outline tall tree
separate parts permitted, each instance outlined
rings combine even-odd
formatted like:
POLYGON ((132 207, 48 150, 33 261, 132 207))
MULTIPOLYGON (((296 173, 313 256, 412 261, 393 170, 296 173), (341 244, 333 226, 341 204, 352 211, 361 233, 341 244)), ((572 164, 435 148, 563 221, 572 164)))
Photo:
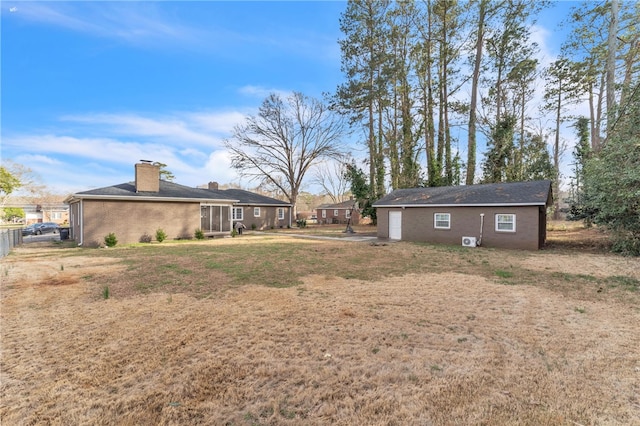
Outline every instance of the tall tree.
POLYGON ((340 19, 340 28, 345 37, 339 41, 342 59, 341 67, 347 81, 339 86, 333 99, 335 107, 341 112, 350 117, 352 125, 363 125, 368 153, 369 173, 369 187, 374 198, 382 196, 385 191, 384 141, 382 127, 382 109, 388 101, 387 86, 388 76, 387 27, 387 11, 390 2, 386 0, 353 0, 348 2, 347 7, 340 19))
POLYGON ((331 112, 324 104, 317 100, 296 92, 285 100, 273 93, 265 99, 257 115, 247 117, 245 123, 235 126, 231 138, 225 141, 225 145, 231 154, 232 166, 243 176, 257 179, 263 183, 267 183, 279 189, 293 206, 295 211, 297 198, 307 172, 315 163, 324 159, 338 159, 344 155, 340 149, 340 143, 345 133, 343 120, 331 112))
POLYGON ((485 38, 485 22, 489 0, 480 0, 475 3, 478 5, 477 26, 475 37, 475 48, 473 64, 473 68, 470 103, 469 110, 468 129, 467 164, 466 185, 472 185, 475 179, 476 157, 476 131, 479 83, 483 52, 483 47, 485 38))
POLYGON ((593 222, 607 227, 613 232, 614 242, 613 250, 633 255, 640 256, 640 78, 634 82, 626 103, 620 112, 619 118, 611 130, 607 142, 599 152, 595 152, 587 161, 585 169, 585 197, 587 207, 595 213, 593 222))
POLYGON ((592 214, 585 209, 584 191, 585 177, 584 171, 586 163, 590 156, 591 150, 590 146, 589 123, 589 119, 585 117, 579 117, 575 124, 578 140, 574 148, 573 154, 574 160, 574 175, 571 183, 570 206, 570 210, 567 216, 568 220, 586 220, 589 224, 592 219, 592 214))
POLYGON ((546 81, 544 98, 546 103, 544 106, 545 109, 554 113, 555 117, 555 138, 553 154, 554 167, 556 175, 553 180, 554 184, 554 211, 553 216, 554 220, 558 220, 560 216, 559 201, 560 175, 560 160, 561 152, 560 129, 562 123, 565 119, 564 112, 567 106, 576 102, 576 88, 577 80, 574 75, 574 65, 567 58, 561 58, 556 61, 547 69, 545 77, 546 81))

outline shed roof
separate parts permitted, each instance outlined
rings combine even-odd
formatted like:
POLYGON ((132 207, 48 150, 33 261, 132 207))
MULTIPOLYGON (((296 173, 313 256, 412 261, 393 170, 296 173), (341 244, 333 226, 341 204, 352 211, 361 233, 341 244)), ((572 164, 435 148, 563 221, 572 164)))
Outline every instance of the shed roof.
POLYGON ((499 183, 459 186, 402 189, 395 190, 374 203, 372 207, 408 207, 431 206, 469 206, 506 205, 517 206, 532 205, 547 206, 552 204, 551 189, 551 183, 548 179, 541 181, 534 181, 507 183, 499 183))

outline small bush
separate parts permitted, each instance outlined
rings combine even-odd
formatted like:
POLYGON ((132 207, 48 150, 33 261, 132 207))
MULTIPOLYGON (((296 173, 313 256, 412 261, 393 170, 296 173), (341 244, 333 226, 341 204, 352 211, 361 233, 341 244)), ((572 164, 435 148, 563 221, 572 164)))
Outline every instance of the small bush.
POLYGON ((257 225, 254 223, 251 224, 251 229, 254 230, 258 229, 257 228, 257 225))
POLYGON ((113 233, 109 233, 108 235, 104 237, 104 242, 107 247, 114 247, 116 246, 118 241, 117 240, 116 235, 113 233))
POLYGON ((201 240, 203 240, 205 237, 204 232, 200 229, 196 229, 194 234, 196 239, 201 240))
POLYGON ((102 294, 104 300, 109 299, 110 295, 110 290, 108 286, 106 286, 103 288, 103 292, 102 294))
POLYGON ((152 237, 148 234, 146 232, 140 237, 139 242, 142 243, 150 243, 152 239, 152 237))
POLYGON ((159 242, 163 242, 167 237, 167 235, 163 229, 160 228, 156 230, 156 232, 155 236, 157 241, 159 242))
POLYGON ((306 219, 298 219, 296 222, 298 227, 301 228, 306 228, 307 224, 307 223, 306 219))
POLYGON ((236 237, 238 234, 235 228, 231 231, 231 236, 234 237, 236 237))

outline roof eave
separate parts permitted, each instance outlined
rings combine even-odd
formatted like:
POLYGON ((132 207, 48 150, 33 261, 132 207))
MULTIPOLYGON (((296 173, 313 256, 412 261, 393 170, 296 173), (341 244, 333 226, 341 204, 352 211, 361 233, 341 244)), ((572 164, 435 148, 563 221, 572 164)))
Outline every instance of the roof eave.
POLYGON ((100 200, 132 201, 144 201, 167 202, 197 202, 216 203, 233 204, 238 202, 240 200, 228 199, 188 198, 176 197, 143 196, 125 196, 103 195, 92 195, 88 194, 80 195, 75 195, 65 199, 65 204, 69 199, 69 203, 83 199, 100 200))
POLYGON ((535 202, 533 203, 494 203, 472 204, 395 204, 373 205, 374 208, 404 208, 427 207, 437 207, 441 208, 456 207, 508 207, 531 206, 546 206, 546 202, 535 202))

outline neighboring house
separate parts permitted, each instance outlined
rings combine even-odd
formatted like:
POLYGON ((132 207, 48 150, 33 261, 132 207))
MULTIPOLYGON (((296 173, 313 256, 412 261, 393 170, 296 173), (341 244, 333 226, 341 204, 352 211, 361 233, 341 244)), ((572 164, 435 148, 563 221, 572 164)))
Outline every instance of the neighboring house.
MULTIPOLYGON (((148 163, 137 163, 135 167, 135 181, 77 193, 68 197, 65 201, 70 206, 70 238, 75 239, 79 245, 92 246, 100 245, 108 233, 114 233, 120 244, 139 242, 145 234, 154 238, 157 229, 162 229, 170 239, 181 238, 192 238, 199 228, 206 236, 229 235, 233 229, 234 217, 237 213, 233 206, 241 200, 222 190, 193 188, 166 181, 160 180, 159 167, 148 163)), ((218 186, 214 183, 210 183, 211 189, 218 186)))
POLYGON ((69 218, 69 206, 63 203, 44 203, 40 204, 14 204, 4 206, 9 207, 21 208, 25 213, 24 224, 27 225, 34 223, 53 222, 60 224, 66 223, 69 218))
POLYGON ((531 182, 503 183, 448 187, 415 188, 395 190, 373 204, 377 211, 377 221, 378 237, 396 240, 415 241, 473 246, 498 247, 535 250, 543 247, 546 237, 546 208, 552 205, 551 181, 533 181, 531 182))
POLYGON ((239 189, 235 189, 217 190, 218 184, 213 182, 209 184, 209 188, 237 200, 233 206, 232 216, 234 221, 240 221, 245 225, 247 229, 269 229, 290 227, 292 222, 292 211, 291 204, 280 200, 239 189))
POLYGON ((349 223, 352 225, 357 225, 360 221, 360 215, 356 201, 352 199, 336 204, 323 204, 316 208, 317 221, 321 224, 344 224, 349 223))

